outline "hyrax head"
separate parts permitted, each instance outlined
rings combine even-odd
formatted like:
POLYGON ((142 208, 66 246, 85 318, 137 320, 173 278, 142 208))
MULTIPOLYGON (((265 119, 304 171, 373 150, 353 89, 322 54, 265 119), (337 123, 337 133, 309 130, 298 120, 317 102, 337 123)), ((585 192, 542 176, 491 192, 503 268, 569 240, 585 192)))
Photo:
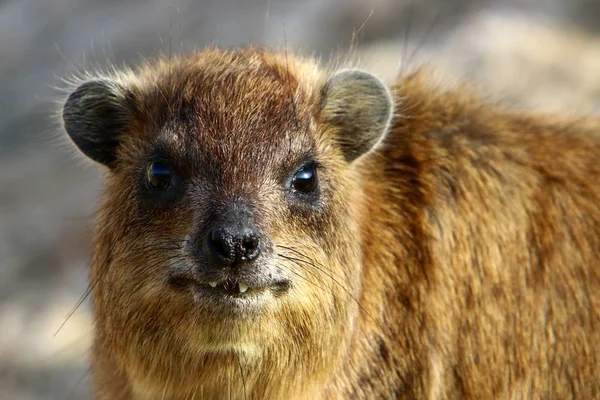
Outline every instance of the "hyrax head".
POLYGON ((91 278, 99 338, 120 352, 142 357, 141 346, 167 346, 169 353, 192 348, 201 352, 264 348, 281 342, 292 351, 315 342, 335 347, 346 330, 334 328, 351 324, 357 311, 355 300, 361 281, 361 252, 357 216, 361 199, 359 159, 379 142, 387 130, 393 108, 389 92, 375 76, 353 69, 326 75, 311 63, 259 50, 228 52, 209 50, 175 59, 157 61, 121 75, 85 81, 70 94, 63 108, 64 129, 84 155, 107 167, 105 191, 95 239, 91 278))

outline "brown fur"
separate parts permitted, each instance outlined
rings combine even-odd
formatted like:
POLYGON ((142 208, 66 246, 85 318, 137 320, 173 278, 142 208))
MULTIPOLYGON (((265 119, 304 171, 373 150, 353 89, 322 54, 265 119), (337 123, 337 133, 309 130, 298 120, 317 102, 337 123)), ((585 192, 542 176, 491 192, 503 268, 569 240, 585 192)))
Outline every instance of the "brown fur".
POLYGON ((425 70, 399 77, 391 92, 396 105, 389 133, 372 151, 348 163, 327 115, 318 107, 322 88, 330 75, 308 61, 255 49, 237 52, 206 51, 142 66, 135 72, 115 79, 135 106, 121 138, 116 159, 109 172, 93 250, 91 282, 96 320, 93 367, 97 399, 283 398, 287 399, 398 398, 490 399, 495 398, 597 398, 600 394, 600 120, 516 113, 481 101, 465 87, 447 88, 433 84, 425 70), (256 205, 261 223, 277 245, 276 264, 293 278, 293 288, 259 314, 242 317, 217 315, 185 293, 178 292, 165 283, 170 269, 189 259, 182 244, 218 202, 232 196, 248 196, 256 205), (177 165, 189 183, 186 193, 172 207, 157 207, 140 200, 139 181, 149 158, 158 149, 177 165), (293 170, 295 161, 311 153, 320 164, 321 204, 314 210, 289 207, 277 185, 279 177, 293 170))

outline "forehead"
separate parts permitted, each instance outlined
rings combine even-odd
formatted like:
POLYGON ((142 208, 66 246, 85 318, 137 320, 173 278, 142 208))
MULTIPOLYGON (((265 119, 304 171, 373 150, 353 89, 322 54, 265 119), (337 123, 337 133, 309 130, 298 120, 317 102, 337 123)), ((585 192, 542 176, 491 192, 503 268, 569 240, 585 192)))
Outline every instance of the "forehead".
POLYGON ((227 53, 212 51, 190 55, 186 58, 163 62, 160 69, 161 73, 151 79, 141 105, 146 123, 145 133, 151 141, 181 156, 197 159, 212 158, 211 164, 230 165, 248 167, 275 157, 285 157, 304 148, 314 146, 309 133, 313 111, 310 87, 300 82, 290 61, 256 51, 248 51, 227 53))

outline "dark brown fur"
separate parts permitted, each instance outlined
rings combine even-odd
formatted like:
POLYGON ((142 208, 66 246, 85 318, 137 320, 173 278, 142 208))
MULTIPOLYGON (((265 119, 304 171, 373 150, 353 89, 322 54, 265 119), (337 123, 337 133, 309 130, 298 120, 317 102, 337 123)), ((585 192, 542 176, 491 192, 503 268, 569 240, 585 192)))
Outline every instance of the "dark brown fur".
POLYGON ((100 399, 285 398, 407 398, 449 399, 536 398, 597 398, 600 394, 600 120, 523 114, 482 102, 465 87, 447 88, 433 83, 426 70, 400 76, 391 90, 395 105, 393 121, 385 138, 357 160, 345 153, 339 131, 348 128, 336 123, 321 105, 323 88, 330 76, 308 61, 252 49, 238 52, 207 51, 143 66, 137 71, 114 79, 130 116, 121 133, 115 160, 110 166, 93 252, 91 281, 97 325, 93 361, 96 397, 100 399), (262 224, 279 247, 273 257, 293 279, 294 289, 260 314, 243 317, 211 314, 210 305, 200 304, 165 284, 170 268, 189 259, 181 244, 223 200, 237 196, 251 199, 262 224), (188 185, 184 195, 166 208, 141 199, 139 180, 148 161, 157 151, 177 165, 188 185), (321 202, 313 209, 288 206, 276 183, 308 155, 323 165, 321 202))

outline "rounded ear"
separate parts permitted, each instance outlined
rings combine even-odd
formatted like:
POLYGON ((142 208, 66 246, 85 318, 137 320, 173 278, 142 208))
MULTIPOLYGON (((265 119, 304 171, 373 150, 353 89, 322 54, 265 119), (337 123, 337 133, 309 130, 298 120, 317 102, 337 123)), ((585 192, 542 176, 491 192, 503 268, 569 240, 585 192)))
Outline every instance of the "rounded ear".
POLYGON ((334 135, 339 146, 343 152, 347 162, 351 162, 374 147, 386 133, 391 119, 393 104, 391 94, 385 85, 374 75, 358 70, 348 70, 336 74, 327 81, 321 90, 319 105, 319 119, 324 123, 335 129, 334 135))
POLYGON ((119 141, 119 137, 127 127, 131 119, 131 111, 126 103, 125 92, 120 86, 112 82, 104 80, 94 80, 83 83, 69 95, 63 107, 63 119, 65 130, 80 151, 93 160, 112 168, 116 160, 116 152, 119 141))

